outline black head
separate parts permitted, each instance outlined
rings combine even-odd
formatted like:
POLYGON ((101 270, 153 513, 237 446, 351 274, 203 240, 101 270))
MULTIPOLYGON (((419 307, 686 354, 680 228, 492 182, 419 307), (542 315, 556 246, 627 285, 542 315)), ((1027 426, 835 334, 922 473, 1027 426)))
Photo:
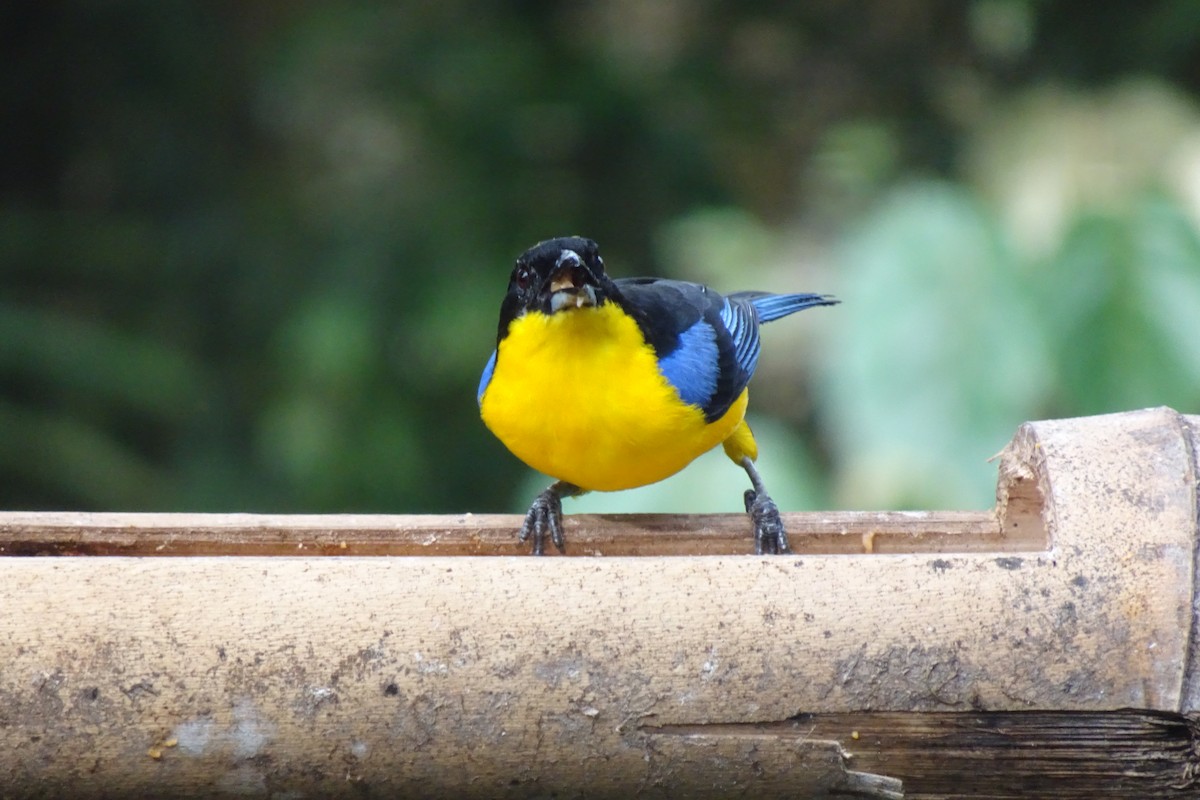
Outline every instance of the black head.
POLYGON ((541 242, 524 252, 516 261, 501 309, 498 340, 503 339, 511 322, 529 311, 538 311, 545 314, 567 313, 580 309, 599 305, 611 298, 615 290, 606 273, 595 242, 584 237, 561 237, 541 242))

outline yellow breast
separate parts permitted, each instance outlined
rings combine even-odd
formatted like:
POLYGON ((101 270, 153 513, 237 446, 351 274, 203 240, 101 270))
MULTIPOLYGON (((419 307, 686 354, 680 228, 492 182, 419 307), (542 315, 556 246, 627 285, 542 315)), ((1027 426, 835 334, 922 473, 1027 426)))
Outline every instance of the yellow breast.
POLYGON ((698 407, 684 403, 659 370, 653 349, 646 344, 635 321, 611 302, 600 306, 569 310, 550 315, 531 312, 515 320, 499 347, 494 372, 480 403, 483 422, 518 458, 539 471, 589 490, 615 491, 652 483, 668 477, 731 435, 743 420, 747 401, 745 390, 724 416, 709 425, 698 407))

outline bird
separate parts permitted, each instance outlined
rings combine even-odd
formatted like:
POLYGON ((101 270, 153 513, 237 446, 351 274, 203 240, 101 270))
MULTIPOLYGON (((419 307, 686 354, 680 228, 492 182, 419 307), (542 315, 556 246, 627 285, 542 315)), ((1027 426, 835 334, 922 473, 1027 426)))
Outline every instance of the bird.
POLYGON ((500 309, 496 346, 483 371, 476 396, 483 423, 518 459, 556 480, 531 503, 517 538, 522 545, 532 537, 532 553, 543 555, 547 535, 560 552, 565 552, 561 500, 591 491, 617 491, 655 483, 680 471, 696 458, 720 444, 730 459, 746 471, 752 487, 744 492, 744 506, 753 524, 756 554, 786 553, 790 549, 781 517, 756 467, 758 446, 745 419, 749 384, 760 354, 760 325, 810 307, 838 304, 832 295, 739 291, 724 296, 703 284, 655 277, 610 278, 595 241, 578 235, 540 241, 517 258, 500 309))

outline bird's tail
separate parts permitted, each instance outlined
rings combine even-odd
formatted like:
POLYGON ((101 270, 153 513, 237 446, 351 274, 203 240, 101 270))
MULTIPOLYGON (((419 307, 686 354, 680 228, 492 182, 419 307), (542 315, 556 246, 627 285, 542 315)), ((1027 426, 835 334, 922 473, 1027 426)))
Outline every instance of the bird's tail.
POLYGON ((833 305, 837 304, 841 301, 829 295, 812 294, 775 294, 755 292, 748 292, 743 295, 750 300, 756 311, 760 323, 766 323, 814 306, 833 305))

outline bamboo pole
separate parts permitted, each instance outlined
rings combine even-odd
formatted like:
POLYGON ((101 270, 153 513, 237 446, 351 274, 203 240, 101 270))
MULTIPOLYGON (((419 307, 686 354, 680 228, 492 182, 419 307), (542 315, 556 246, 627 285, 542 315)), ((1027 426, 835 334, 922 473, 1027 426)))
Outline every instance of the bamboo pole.
POLYGON ((740 516, 573 517, 567 539, 573 559, 516 556, 514 517, 267 517, 263 515, 0 514, 0 703, 0 794, 15 796, 613 796, 968 796, 982 764, 1010 760, 988 778, 989 797, 1017 796, 1019 771, 1031 747, 1063 744, 1038 775, 1046 797, 1193 797, 1200 772, 1200 671, 1194 610, 1196 543, 1195 419, 1158 409, 1113 416, 1025 424, 1001 459, 997 508, 974 514, 794 514, 787 517, 797 555, 749 556, 749 532, 740 516), (1123 763, 1123 784, 1094 765, 1123 763))

